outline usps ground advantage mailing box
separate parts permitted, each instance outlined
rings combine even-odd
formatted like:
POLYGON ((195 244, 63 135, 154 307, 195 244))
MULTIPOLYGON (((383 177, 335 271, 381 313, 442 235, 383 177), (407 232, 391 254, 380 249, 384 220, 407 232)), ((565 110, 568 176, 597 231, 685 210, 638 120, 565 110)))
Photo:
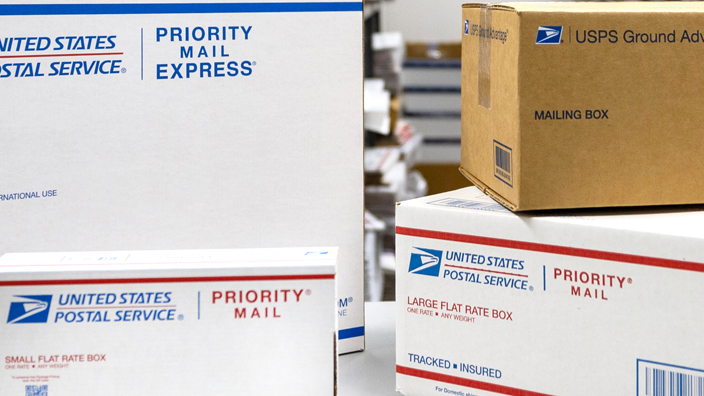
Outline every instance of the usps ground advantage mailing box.
POLYGON ((704 323, 701 319, 704 276, 704 208, 616 211, 567 212, 561 216, 552 214, 520 215, 510 212, 474 187, 400 203, 397 209, 396 228, 397 266, 397 387, 404 395, 568 395, 641 396, 700 395, 704 390, 704 323))
POLYGON ((704 60, 704 7, 701 2, 577 2, 465 4, 462 9, 462 174, 512 210, 655 205, 704 203, 704 184, 699 176, 704 172, 704 158, 700 154, 704 141, 701 126, 704 122, 701 64, 704 60))
POLYGON ((5 164, 0 171, 0 252, 88 251, 150 249, 253 248, 320 245, 340 247, 339 266, 340 296, 340 351, 363 349, 363 75, 362 2, 264 1, 249 2, 216 0, 159 2, 107 1, 36 2, 0 5, 0 90, 4 98, 0 113, 0 156, 5 164))
POLYGON ((336 248, 266 249, 7 254, 0 258, 0 389, 3 396, 147 395, 152 394, 186 395, 279 394, 328 396, 335 394, 336 337, 335 278, 336 248))

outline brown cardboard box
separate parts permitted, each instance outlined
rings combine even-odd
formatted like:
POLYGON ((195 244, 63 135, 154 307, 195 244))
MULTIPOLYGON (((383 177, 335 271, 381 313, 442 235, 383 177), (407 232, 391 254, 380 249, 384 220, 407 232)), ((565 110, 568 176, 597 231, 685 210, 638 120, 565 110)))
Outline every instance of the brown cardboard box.
POLYGON ((462 151, 461 172, 483 190, 512 210, 704 203, 704 4, 690 2, 566 3, 467 4, 463 6, 464 29, 462 55, 462 151))
POLYGON ((430 42, 410 42, 406 44, 406 58, 412 58, 443 59, 457 59, 461 57, 461 43, 457 42, 446 43, 430 42))

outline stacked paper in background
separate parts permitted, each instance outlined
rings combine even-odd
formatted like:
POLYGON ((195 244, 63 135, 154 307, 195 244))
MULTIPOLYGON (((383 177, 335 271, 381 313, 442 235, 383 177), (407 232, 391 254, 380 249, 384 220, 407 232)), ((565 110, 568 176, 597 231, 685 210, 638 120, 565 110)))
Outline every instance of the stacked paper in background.
POLYGON ((61 396, 161 394, 182 395, 207 394, 257 394, 334 395, 336 386, 335 268, 336 248, 89 252, 73 253, 6 254, 0 260, 0 354, 4 358, 0 374, 0 388, 6 396, 45 395, 61 396))
POLYGON ((418 134, 423 137, 423 142, 418 169, 428 181, 430 194, 466 186, 468 182, 456 171, 459 167, 460 159, 461 114, 461 74, 460 57, 461 51, 459 43, 407 43, 406 47, 408 59, 404 62, 404 116, 414 127, 418 134))
POLYGON ((391 131, 390 128, 390 108, 391 94, 385 87, 385 80, 378 78, 369 78, 364 80, 364 129, 382 135, 389 135, 391 131))
POLYGON ((402 80, 403 76, 402 71, 405 47, 404 46, 403 37, 400 32, 379 32, 372 35, 372 47, 374 64, 373 69, 373 75, 384 80, 386 89, 394 96, 398 96, 401 92, 403 84, 402 80))
POLYGON ((698 395, 704 391, 703 323, 700 316, 704 277, 703 207, 630 209, 526 215, 512 213, 473 187, 401 203, 397 210, 396 248, 397 260, 397 388, 405 395, 451 394, 464 395, 698 395))
POLYGON ((414 139, 401 146, 369 147, 365 149, 365 207, 389 226, 386 231, 393 235, 395 205, 398 201, 410 199, 425 195, 427 191, 427 184, 422 176, 416 171, 411 170, 414 163, 415 153, 419 145, 419 141, 414 139))
POLYGON ((244 3, 216 1, 188 3, 126 4, 115 1, 92 1, 87 4, 52 4, 48 1, 0 6, 0 88, 8 100, 0 110, 0 156, 5 164, 0 171, 0 252, 265 247, 325 245, 340 246, 338 273, 339 294, 350 302, 340 319, 340 351, 347 352, 363 349, 363 239, 362 2, 311 2, 244 3))

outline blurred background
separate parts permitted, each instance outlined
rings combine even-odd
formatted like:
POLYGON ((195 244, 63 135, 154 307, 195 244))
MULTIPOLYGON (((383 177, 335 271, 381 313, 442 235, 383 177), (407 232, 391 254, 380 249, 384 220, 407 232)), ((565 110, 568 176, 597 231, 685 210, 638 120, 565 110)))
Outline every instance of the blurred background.
POLYGON ((365 142, 365 243, 366 301, 393 300, 395 295, 394 216, 396 202, 470 186, 470 182, 459 173, 461 125, 461 40, 463 29, 461 6, 468 1, 452 0, 390 0, 388 1, 365 1, 365 85, 364 90, 365 142))

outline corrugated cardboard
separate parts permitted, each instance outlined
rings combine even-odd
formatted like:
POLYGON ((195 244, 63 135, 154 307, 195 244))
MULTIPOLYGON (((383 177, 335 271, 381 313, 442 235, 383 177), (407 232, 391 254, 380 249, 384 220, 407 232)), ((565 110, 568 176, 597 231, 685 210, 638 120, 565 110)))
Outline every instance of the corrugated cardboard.
POLYGON ((0 252, 20 252, 279 247, 320 245, 341 247, 338 270, 341 295, 353 302, 340 311, 340 351, 347 352, 363 349, 363 75, 362 2, 316 2, 308 1, 252 2, 205 1, 152 3, 95 0, 83 2, 39 1, 0 5, 0 87, 4 99, 0 114, 0 252))
POLYGON ((42 253, 7 254, 0 258, 0 388, 4 396, 75 396, 99 394, 109 396, 162 394, 175 395, 278 394, 330 396, 335 394, 335 270, 336 248, 296 248, 292 249, 272 249, 42 253))
POLYGON ((463 8, 463 135, 462 172, 477 185, 512 210, 704 203, 704 157, 701 153, 704 142, 701 127, 704 123, 704 94, 700 87, 704 85, 703 62, 704 5, 690 2, 590 3, 564 3, 466 4, 463 8))
POLYGON ((460 396, 512 395, 517 396, 613 396, 698 395, 704 392, 704 323, 701 319, 704 277, 704 208, 620 209, 574 212, 559 216, 514 214, 473 187, 399 203, 396 220, 397 388, 406 396, 442 394, 460 396))

